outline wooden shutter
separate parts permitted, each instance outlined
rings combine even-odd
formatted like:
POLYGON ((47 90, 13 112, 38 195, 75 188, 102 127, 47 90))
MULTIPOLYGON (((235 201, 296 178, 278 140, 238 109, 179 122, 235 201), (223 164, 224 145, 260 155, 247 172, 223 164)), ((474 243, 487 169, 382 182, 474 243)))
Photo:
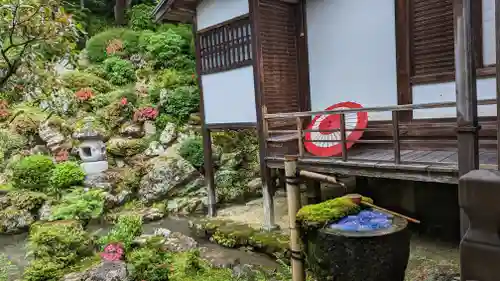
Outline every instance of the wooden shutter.
POLYGON ((296 13, 297 5, 288 4, 280 1, 272 0, 259 0, 259 27, 261 43, 262 65, 263 101, 268 113, 272 113, 295 112, 299 111, 299 98, 298 63, 296 13))
POLYGON ((411 0, 411 15, 410 26, 411 34, 410 38, 411 44, 411 72, 412 76, 440 75, 454 72, 454 35, 453 12, 453 0, 411 0))

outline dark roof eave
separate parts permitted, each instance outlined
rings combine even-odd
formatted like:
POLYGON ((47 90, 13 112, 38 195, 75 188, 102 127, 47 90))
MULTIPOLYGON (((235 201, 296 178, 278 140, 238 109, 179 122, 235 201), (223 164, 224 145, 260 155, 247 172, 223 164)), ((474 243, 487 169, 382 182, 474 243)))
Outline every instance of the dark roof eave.
POLYGON ((186 14, 185 19, 183 15, 179 19, 179 14, 176 15, 175 11, 176 11, 175 7, 171 10, 175 3, 175 1, 180 1, 178 0, 161 0, 154 9, 151 15, 154 21, 157 22, 173 22, 171 23, 180 22, 191 22, 192 20, 192 16, 187 16, 186 14), (174 12, 173 14, 169 14, 170 12, 174 12))

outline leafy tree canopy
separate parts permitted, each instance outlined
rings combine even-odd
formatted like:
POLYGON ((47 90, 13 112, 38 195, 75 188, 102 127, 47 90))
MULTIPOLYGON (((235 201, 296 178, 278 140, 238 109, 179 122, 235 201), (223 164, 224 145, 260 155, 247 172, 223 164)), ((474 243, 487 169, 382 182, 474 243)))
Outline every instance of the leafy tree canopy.
POLYGON ((78 24, 73 20, 71 15, 66 13, 60 4, 58 0, 0 0, 0 91, 7 86, 10 78, 13 77, 20 68, 43 67, 43 62, 49 62, 54 59, 66 56, 72 55, 79 32, 80 28, 78 24))

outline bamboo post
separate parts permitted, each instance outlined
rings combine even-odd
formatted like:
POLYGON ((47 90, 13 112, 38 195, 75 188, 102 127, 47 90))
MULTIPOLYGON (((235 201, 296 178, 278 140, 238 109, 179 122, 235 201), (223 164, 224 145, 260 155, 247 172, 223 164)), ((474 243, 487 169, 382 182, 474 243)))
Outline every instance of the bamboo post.
POLYGON ((401 160, 400 146, 400 142, 399 133, 400 135, 399 128, 399 112, 393 110, 392 115, 393 131, 394 151, 394 158, 395 164, 400 164, 401 160))
POLYGON ((304 155, 303 137, 302 128, 303 125, 301 117, 296 117, 296 122, 298 138, 298 145, 299 157, 303 157, 304 155))
POLYGON ((300 198, 299 175, 297 169, 297 156, 285 156, 285 165, 286 187, 287 191, 288 213, 289 217, 290 239, 291 262, 292 272, 292 281, 305 281, 305 269, 303 261, 300 239, 300 229, 296 219, 296 215, 301 206, 300 198))

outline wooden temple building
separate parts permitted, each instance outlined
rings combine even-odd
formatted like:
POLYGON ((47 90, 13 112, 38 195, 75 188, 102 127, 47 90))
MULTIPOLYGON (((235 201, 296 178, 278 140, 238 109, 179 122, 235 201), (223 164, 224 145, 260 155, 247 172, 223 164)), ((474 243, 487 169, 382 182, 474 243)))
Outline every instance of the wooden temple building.
POLYGON ((497 88, 495 20, 495 0, 162 0, 153 12, 157 21, 192 23, 196 37, 197 69, 201 93, 206 172, 210 188, 210 214, 215 215, 215 189, 212 169, 210 131, 239 128, 257 128, 259 137, 265 208, 265 225, 274 225, 273 202, 274 181, 270 169, 283 169, 285 154, 299 155, 298 165, 312 171, 330 174, 452 184, 457 185, 461 175, 478 168, 497 169, 497 88), (341 114, 344 124, 336 132, 341 138, 342 154, 335 157, 317 157, 304 150, 304 135, 311 131, 306 127, 315 115, 341 114), (345 116, 360 111, 368 112, 368 124, 361 139, 348 149, 345 136, 356 129, 345 128, 345 116), (327 107, 346 100, 362 104, 363 109, 345 109, 325 111, 327 107))

